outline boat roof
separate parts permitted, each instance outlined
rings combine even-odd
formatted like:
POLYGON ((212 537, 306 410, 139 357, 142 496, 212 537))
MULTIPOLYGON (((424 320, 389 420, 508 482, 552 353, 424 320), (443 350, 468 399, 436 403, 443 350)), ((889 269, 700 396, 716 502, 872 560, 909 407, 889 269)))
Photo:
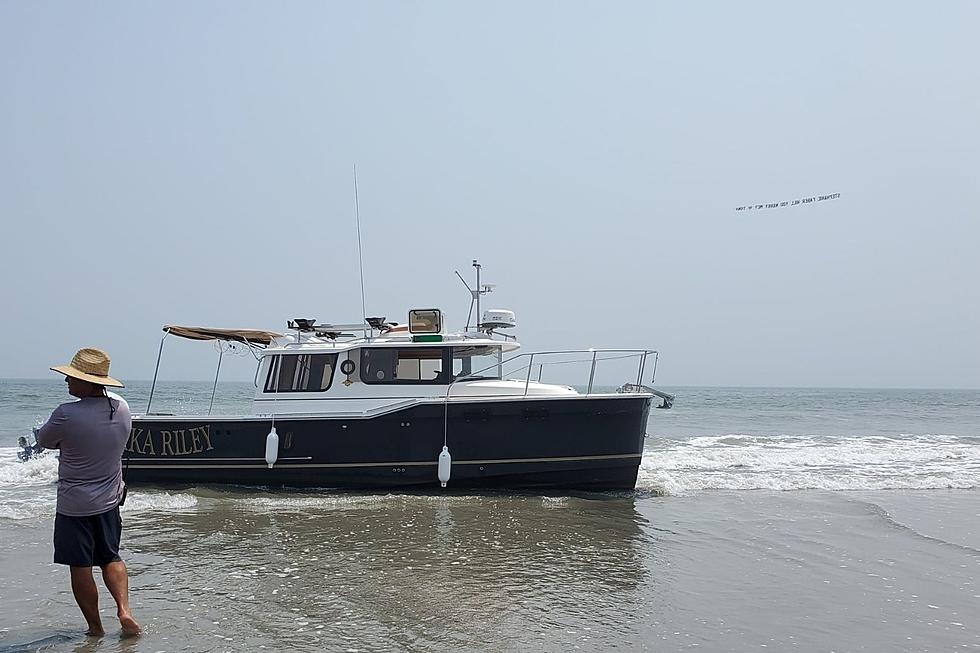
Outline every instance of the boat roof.
POLYGON ((412 347, 436 347, 445 346, 481 348, 486 347, 499 347, 505 352, 519 349, 519 344, 513 340, 496 340, 483 333, 474 332, 442 334, 438 341, 418 342, 405 330, 395 330, 371 336, 339 340, 322 335, 302 332, 298 334, 277 332, 250 328, 226 328, 174 325, 165 325, 162 330, 170 334, 192 340, 206 341, 219 340, 240 342, 251 346, 267 348, 271 352, 319 349, 334 351, 350 349, 363 346, 412 347))
POLYGON ((269 353, 295 352, 297 350, 311 350, 342 351, 367 346, 374 347, 419 348, 442 347, 451 346, 455 348, 471 348, 475 350, 486 348, 499 348, 506 352, 519 349, 520 345, 513 339, 501 340, 492 338, 486 334, 474 332, 439 334, 439 340, 418 341, 410 334, 406 332, 392 333, 388 332, 372 336, 338 340, 327 337, 304 333, 300 334, 298 340, 296 334, 286 334, 275 339, 268 348, 269 353))

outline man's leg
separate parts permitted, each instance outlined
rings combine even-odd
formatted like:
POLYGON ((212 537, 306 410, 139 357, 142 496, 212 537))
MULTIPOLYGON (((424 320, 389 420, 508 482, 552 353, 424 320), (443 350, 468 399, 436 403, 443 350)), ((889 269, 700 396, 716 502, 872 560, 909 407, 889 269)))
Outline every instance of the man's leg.
POLYGON ((71 566, 70 570, 71 576, 71 585, 74 597, 88 624, 88 630, 86 634, 94 636, 103 636, 104 632, 99 614, 98 603, 98 589, 94 580, 91 567, 79 567, 71 566))
POLYGON ((140 634, 141 628, 132 615, 129 604, 128 575, 125 563, 119 559, 102 567, 104 582, 115 600, 117 607, 117 613, 124 635, 131 636, 140 634))

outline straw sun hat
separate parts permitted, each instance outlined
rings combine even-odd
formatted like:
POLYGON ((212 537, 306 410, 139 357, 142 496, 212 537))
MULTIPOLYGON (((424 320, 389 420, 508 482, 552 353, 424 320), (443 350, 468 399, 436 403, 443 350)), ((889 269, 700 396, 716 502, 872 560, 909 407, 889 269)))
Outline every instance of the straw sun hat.
POLYGON ((124 387, 123 383, 109 376, 110 358, 104 351, 96 348, 82 348, 76 352, 70 365, 50 367, 50 369, 68 376, 86 381, 98 385, 114 387, 124 387))

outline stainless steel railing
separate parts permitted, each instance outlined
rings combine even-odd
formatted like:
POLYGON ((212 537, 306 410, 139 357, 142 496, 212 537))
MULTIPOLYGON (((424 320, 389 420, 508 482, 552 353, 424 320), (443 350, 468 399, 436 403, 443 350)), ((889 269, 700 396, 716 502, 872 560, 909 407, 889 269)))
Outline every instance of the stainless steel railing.
POLYGON ((637 388, 634 392, 644 392, 641 388, 643 376, 649 356, 653 354, 654 368, 650 383, 654 382, 659 355, 658 350, 640 349, 590 349, 577 350, 559 350, 522 353, 481 369, 453 382, 479 376, 483 372, 496 368, 502 370, 504 365, 526 358, 528 363, 514 369, 513 374, 526 370, 524 396, 527 396, 536 358, 539 359, 537 381, 541 381, 544 366, 565 365, 575 363, 590 363, 589 379, 586 394, 592 394, 597 364, 601 362, 634 358, 638 359, 636 383, 630 385, 637 388), (544 357, 578 355, 583 353, 589 357, 582 359, 539 362, 544 357))

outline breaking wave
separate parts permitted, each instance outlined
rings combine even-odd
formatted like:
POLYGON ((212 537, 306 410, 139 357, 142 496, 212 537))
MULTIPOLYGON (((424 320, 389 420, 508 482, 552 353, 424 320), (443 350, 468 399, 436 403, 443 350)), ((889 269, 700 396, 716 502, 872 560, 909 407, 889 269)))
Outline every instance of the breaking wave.
POLYGON ((39 486, 56 483, 58 473, 58 460, 53 451, 46 451, 39 456, 22 463, 17 457, 18 448, 10 447, 2 447, 0 451, 0 487, 39 486))
POLYGON ((191 494, 183 493, 172 494, 168 492, 155 492, 129 491, 125 504, 121 509, 124 514, 131 513, 141 513, 154 511, 171 512, 176 512, 195 508, 198 504, 198 498, 191 494))
MULTIPOLYGON (((713 490, 883 490, 980 489, 980 438, 949 435, 853 436, 759 435, 727 434, 684 438, 676 437, 650 438, 640 468, 636 489, 669 495, 684 495, 713 490)), ((15 447, 0 448, 0 519, 22 520, 54 514, 58 462, 54 451, 25 462, 18 461, 15 447)), ((332 495, 328 493, 314 497, 282 495, 244 498, 244 507, 251 510, 372 509, 391 501, 391 495, 332 495)), ((193 509, 199 504, 197 493, 177 493, 138 489, 131 491, 123 511, 132 514, 154 511, 179 511, 193 509)), ((467 500, 462 497, 439 497, 440 501, 467 500)))
POLYGON ((763 436, 728 434, 678 439, 651 440, 642 460, 637 487, 671 495, 683 495, 708 490, 796 490, 965 489, 980 488, 980 449, 975 438, 946 435, 903 435, 899 437, 869 436, 763 436))
MULTIPOLYGON (((17 448, 5 447, 0 449, 0 498, 0 520, 26 520, 36 518, 49 518, 55 514, 58 470, 58 460, 55 452, 49 451, 23 463, 17 457, 17 448)), ((193 508, 198 504, 198 500, 193 494, 135 490, 129 492, 126 503, 121 510, 126 514, 135 514, 153 511, 178 511, 193 508)))

